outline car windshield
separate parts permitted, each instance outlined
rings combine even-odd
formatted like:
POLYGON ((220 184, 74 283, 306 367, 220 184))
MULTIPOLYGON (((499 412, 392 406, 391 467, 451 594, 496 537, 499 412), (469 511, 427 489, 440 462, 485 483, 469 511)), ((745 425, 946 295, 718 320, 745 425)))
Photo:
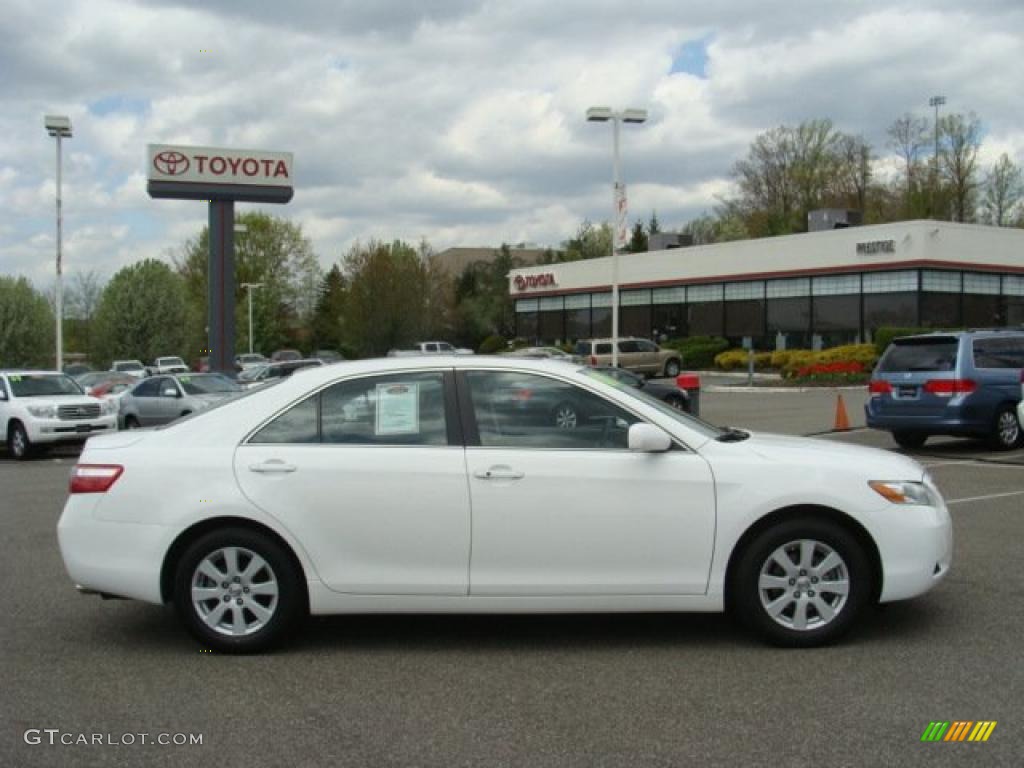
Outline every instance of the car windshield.
POLYGON ((235 382, 223 376, 216 374, 188 376, 179 376, 177 379, 186 393, 190 395, 197 395, 240 392, 242 388, 235 382))
POLYGON ((14 374, 7 376, 13 396, 20 397, 34 397, 64 395, 79 395, 84 394, 83 389, 71 377, 61 374, 42 374, 14 374))
POLYGON ((260 365, 239 372, 237 379, 240 381, 251 381, 257 379, 263 371, 269 367, 269 364, 265 363, 261 363, 260 365))
POLYGON ((657 398, 643 391, 620 381, 608 374, 591 368, 584 368, 579 371, 587 376, 617 389, 623 396, 640 401, 677 421, 709 438, 716 438, 724 434, 723 430, 696 417, 676 409, 657 398))
POLYGON ((264 360, 263 356, 258 354, 244 354, 239 357, 239 361, 245 363, 252 363, 263 362, 264 360))
POLYGON ((956 369, 958 341, 955 337, 919 337, 894 340, 880 361, 878 371, 883 372, 906 372, 919 371, 923 372, 950 371, 956 369))
POLYGON ((143 370, 144 368, 140 362, 123 362, 115 364, 114 368, 118 371, 130 371, 143 370))

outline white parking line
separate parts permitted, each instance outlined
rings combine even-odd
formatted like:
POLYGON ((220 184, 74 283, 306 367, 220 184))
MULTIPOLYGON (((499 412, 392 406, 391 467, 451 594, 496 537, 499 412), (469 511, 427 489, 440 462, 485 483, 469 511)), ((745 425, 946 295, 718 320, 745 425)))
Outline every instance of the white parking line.
POLYGON ((947 506, 949 505, 967 503, 979 501, 983 501, 1014 496, 1024 495, 1024 490, 1017 491, 974 497, 960 499, 948 500, 946 502, 947 506))
POLYGON ((945 461, 942 462, 928 463, 921 462, 922 466, 929 469, 940 467, 951 466, 969 465, 974 467, 1024 470, 1024 464, 1002 463, 997 463, 991 460, 977 459, 969 460, 945 461))

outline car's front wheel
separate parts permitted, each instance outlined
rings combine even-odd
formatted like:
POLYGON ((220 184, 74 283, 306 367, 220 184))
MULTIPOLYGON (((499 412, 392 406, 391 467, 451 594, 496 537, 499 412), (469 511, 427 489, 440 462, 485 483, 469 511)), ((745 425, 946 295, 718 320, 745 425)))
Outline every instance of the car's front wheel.
POLYGON ((34 447, 30 440, 24 427, 20 422, 13 422, 10 426, 8 432, 7 446, 10 454, 17 460, 25 460, 31 457, 34 451, 34 447))
POLYGON ((872 576, 868 558, 861 544, 847 530, 828 520, 801 518, 787 521, 763 531, 741 553, 734 572, 731 588, 731 605, 738 618, 773 644, 790 647, 810 647, 834 641, 851 628, 867 603, 871 593, 872 576))
POLYGON ((288 553, 275 541, 266 535, 244 528, 224 528, 207 533, 192 543, 179 559, 175 573, 174 602, 179 615, 190 632, 206 647, 226 653, 249 653, 267 650, 282 642, 307 611, 299 574, 288 553))
POLYGON ((681 369, 679 360, 673 358, 667 361, 664 367, 664 375, 667 377, 677 377, 681 369))
POLYGON ((129 430, 136 429, 140 428, 140 424, 137 418, 130 415, 125 418, 125 429, 129 430))
POLYGON ((997 450, 1011 450, 1017 447, 1022 441, 1022 430, 1014 408, 1008 405, 1000 408, 995 417, 993 432, 991 436, 991 443, 997 450))

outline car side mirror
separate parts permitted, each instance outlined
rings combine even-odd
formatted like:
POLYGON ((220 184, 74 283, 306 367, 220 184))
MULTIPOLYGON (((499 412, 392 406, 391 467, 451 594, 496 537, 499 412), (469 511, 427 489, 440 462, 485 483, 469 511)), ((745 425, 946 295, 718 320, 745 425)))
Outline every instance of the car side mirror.
POLYGON ((162 397, 171 397, 176 398, 180 397, 180 394, 176 388, 172 387, 167 387, 162 390, 162 397))
POLYGON ((668 433, 656 426, 644 423, 637 423, 629 426, 628 437, 628 447, 630 451, 645 453, 655 453, 668 451, 671 447, 672 441, 668 433))

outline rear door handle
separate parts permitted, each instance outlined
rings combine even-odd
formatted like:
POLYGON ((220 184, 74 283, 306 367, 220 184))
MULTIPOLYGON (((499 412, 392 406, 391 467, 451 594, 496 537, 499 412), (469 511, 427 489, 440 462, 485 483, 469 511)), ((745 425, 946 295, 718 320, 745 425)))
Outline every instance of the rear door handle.
POLYGON ((294 465, 286 463, 284 461, 273 459, 257 464, 253 464, 249 466, 249 471, 260 473, 290 473, 296 471, 297 467, 294 465))
POLYGON ((475 472, 474 476, 479 479, 488 480, 516 480, 521 479, 526 475, 522 472, 515 471, 507 467, 499 466, 475 472))

